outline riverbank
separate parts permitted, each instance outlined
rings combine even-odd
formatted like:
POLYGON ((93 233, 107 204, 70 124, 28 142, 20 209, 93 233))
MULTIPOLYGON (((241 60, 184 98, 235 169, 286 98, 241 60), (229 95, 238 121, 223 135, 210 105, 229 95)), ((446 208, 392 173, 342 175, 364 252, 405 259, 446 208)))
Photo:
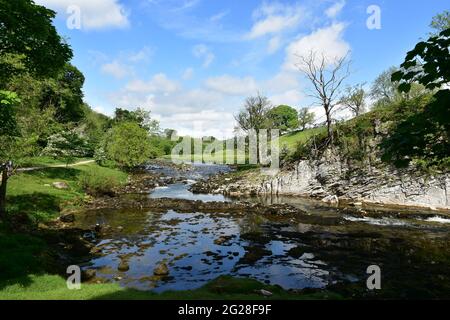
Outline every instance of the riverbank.
MULTIPOLYGON (((92 206, 100 199, 112 203, 117 195, 136 195, 148 193, 153 188, 176 182, 176 178, 139 172, 130 175, 117 169, 105 168, 91 162, 72 167, 61 166, 55 161, 47 166, 58 166, 25 171, 11 177, 8 188, 8 218, 0 224, 0 246, 3 248, 0 253, 0 299, 259 299, 264 298, 275 299, 340 298, 326 291, 302 294, 293 294, 276 287, 262 284, 256 280, 221 277, 196 290, 167 292, 161 294, 124 288, 115 283, 98 283, 92 282, 83 284, 81 290, 68 290, 65 281, 65 265, 78 264, 95 256, 92 243, 83 238, 83 234, 93 230, 76 228, 73 224, 73 213, 92 206), (92 185, 98 179, 111 182, 110 186, 103 184, 100 190, 92 185), (261 294, 261 288, 271 293, 269 298, 261 294), (91 177, 91 185, 86 185, 86 177, 91 177), (100 194, 92 194, 92 189, 100 194)), ((47 161, 41 159, 31 163, 40 165, 47 161)), ((177 166, 176 170, 190 170, 185 166, 177 166)))
POLYGON ((13 214, 8 225, 2 224, 0 231, 0 245, 5 249, 0 252, 0 299, 300 299, 426 298, 445 297, 448 292, 449 235, 448 220, 437 216, 435 212, 374 211, 360 206, 344 207, 328 206, 321 201, 308 203, 301 199, 297 203, 282 199, 277 203, 268 198, 233 198, 188 192, 196 181, 203 181, 216 172, 227 168, 202 165, 193 166, 154 162, 144 170, 129 175, 114 169, 104 168, 91 164, 70 168, 51 168, 18 174, 12 178, 12 196, 27 196, 21 185, 27 184, 29 199, 52 198, 57 205, 49 208, 46 215, 38 214, 31 200, 22 208, 26 214, 13 214), (383 290, 379 292, 368 291, 365 284, 367 264, 377 264, 383 267, 383 290), (116 177, 123 183, 113 188, 85 188, 85 172, 94 172, 101 177, 116 177), (67 290, 65 283, 65 267, 72 264, 81 266, 84 280, 81 290, 67 290), (58 189, 53 182, 67 183, 67 188, 58 189), (422 274, 432 275, 423 279, 422 274))
POLYGON ((379 162, 363 165, 354 165, 342 159, 336 154, 330 152, 317 160, 301 160, 284 167, 274 176, 262 174, 260 169, 252 169, 214 177, 206 182, 201 182, 191 188, 195 192, 204 192, 237 196, 286 196, 310 198, 329 204, 336 205, 340 203, 344 205, 361 205, 397 208, 427 209, 444 213, 450 213, 450 174, 443 172, 425 173, 413 168, 399 169, 379 162))

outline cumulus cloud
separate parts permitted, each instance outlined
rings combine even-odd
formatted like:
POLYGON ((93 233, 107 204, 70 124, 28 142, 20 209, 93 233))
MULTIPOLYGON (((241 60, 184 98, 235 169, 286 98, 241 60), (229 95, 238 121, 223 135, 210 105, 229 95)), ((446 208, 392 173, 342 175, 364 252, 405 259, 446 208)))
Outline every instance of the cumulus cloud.
POLYGON ((255 21, 250 31, 245 37, 249 39, 255 39, 266 35, 279 33, 280 32, 297 27, 306 16, 306 12, 304 8, 298 5, 292 5, 277 3, 268 3, 264 2, 261 6, 254 11, 253 16, 255 21))
POLYGON ((101 72, 108 75, 112 76, 117 79, 121 79, 124 78, 132 73, 132 72, 131 68, 124 64, 123 64, 116 60, 112 61, 113 62, 103 64, 101 67, 101 72))
POLYGON ((163 73, 159 73, 154 75, 149 81, 135 80, 131 81, 126 85, 125 89, 132 92, 143 93, 160 93, 167 94, 176 91, 178 86, 176 82, 171 80, 163 73))
POLYGON ((81 28, 86 30, 110 28, 123 28, 129 26, 128 14, 124 6, 120 2, 119 0, 35 0, 37 4, 43 5, 58 12, 61 15, 69 17, 67 11, 70 6, 76 6, 80 9, 81 17, 81 28))
POLYGON ((193 47, 192 52, 195 57, 201 59, 203 59, 203 64, 201 65, 205 68, 206 68, 212 63, 215 58, 215 56, 210 49, 210 48, 203 44, 200 44, 193 47))
POLYGON ((349 44, 343 39, 343 35, 346 25, 343 23, 335 23, 327 27, 319 29, 308 35, 299 38, 291 43, 286 49, 286 56, 284 64, 284 68, 288 70, 296 70, 295 66, 298 61, 298 56, 308 56, 312 52, 322 55, 329 61, 344 57, 349 52, 350 48, 349 44))
POLYGON ((344 7, 346 3, 345 0, 340 0, 334 4, 325 11, 326 16, 333 19, 334 18, 341 12, 344 7))
POLYGON ((237 77, 233 77, 229 75, 225 75, 221 76, 208 78, 205 82, 205 86, 210 89, 219 92, 226 94, 233 95, 240 95, 252 93, 256 91, 258 87, 255 80, 251 77, 247 77, 241 78, 237 77))

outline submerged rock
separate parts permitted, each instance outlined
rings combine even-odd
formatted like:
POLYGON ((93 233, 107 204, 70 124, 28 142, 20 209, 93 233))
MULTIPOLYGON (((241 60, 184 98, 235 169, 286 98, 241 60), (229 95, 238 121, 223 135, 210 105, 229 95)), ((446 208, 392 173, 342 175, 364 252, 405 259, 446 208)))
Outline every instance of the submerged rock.
POLYGON ((82 271, 82 280, 84 281, 88 281, 94 278, 95 278, 96 274, 96 270, 92 269, 87 269, 82 271))
POLYGON ((118 266, 118 270, 124 272, 129 270, 129 264, 125 261, 122 260, 119 264, 118 266))
POLYGON ((153 271, 154 275, 159 276, 165 276, 169 274, 169 270, 166 263, 165 262, 161 262, 163 263, 158 264, 153 271))

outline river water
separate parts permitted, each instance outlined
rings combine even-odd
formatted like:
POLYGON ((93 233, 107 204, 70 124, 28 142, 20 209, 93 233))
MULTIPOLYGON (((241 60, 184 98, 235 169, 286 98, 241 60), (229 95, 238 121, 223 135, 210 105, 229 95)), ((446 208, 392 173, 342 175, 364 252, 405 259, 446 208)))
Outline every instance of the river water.
MULTIPOLYGON (((229 275, 252 278, 288 289, 321 288, 341 283, 352 285, 358 290, 365 290, 366 269, 370 265, 377 265, 381 268, 383 285, 389 297, 450 297, 450 217, 427 212, 409 211, 410 215, 398 215, 398 210, 385 209, 376 215, 361 216, 356 209, 328 207, 318 202, 295 197, 264 197, 244 199, 248 201, 268 203, 288 203, 304 210, 308 213, 297 218, 265 217, 255 214, 237 215, 225 212, 206 213, 202 212, 178 213, 172 210, 160 213, 143 210, 97 210, 88 212, 76 220, 81 227, 91 227, 98 223, 110 226, 113 231, 108 237, 93 240, 101 255, 89 261, 84 267, 96 269, 98 278, 119 283, 123 286, 145 290, 161 291, 194 289, 221 275, 229 275), (161 263, 167 264, 169 272, 168 276, 155 276, 152 271, 161 263), (128 271, 119 271, 118 267, 123 260, 130 266, 128 271)), ((212 194, 193 194, 188 188, 195 181, 223 171, 229 171, 228 167, 211 165, 197 165, 191 170, 182 173, 170 167, 150 166, 147 170, 184 180, 165 186, 155 188, 148 196, 152 198, 176 198, 205 201, 233 201, 240 200, 212 194)))

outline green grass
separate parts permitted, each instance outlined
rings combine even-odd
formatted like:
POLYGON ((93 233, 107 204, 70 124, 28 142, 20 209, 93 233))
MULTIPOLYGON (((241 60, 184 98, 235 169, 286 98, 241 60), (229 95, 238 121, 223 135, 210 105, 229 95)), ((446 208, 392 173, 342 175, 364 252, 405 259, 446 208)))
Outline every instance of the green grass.
POLYGON ((125 183, 127 178, 127 174, 116 169, 102 167, 94 163, 82 165, 74 167, 47 168, 19 173, 12 176, 8 181, 7 198, 7 210, 13 214, 18 212, 30 215, 32 219, 40 220, 44 220, 57 216, 63 207, 65 208, 81 204, 85 194, 80 181, 84 175, 90 175, 94 172, 99 179, 113 179, 120 184, 125 183), (65 190, 57 189, 52 186, 52 182, 66 182, 70 188, 65 190))
POLYGON ((288 292, 277 286, 273 286, 265 285, 253 279, 241 278, 235 278, 228 276, 222 276, 208 283, 199 289, 182 291, 169 291, 159 294, 148 291, 142 291, 131 289, 123 288, 116 284, 111 283, 101 284, 82 284, 80 290, 69 290, 66 285, 65 281, 62 277, 54 275, 30 275, 30 276, 5 282, 0 282, 0 300, 21 300, 25 299, 30 300, 40 299, 45 300, 68 300, 113 299, 161 299, 165 300, 176 299, 191 299, 195 300, 204 299, 226 299, 249 300, 272 299, 340 299, 340 296, 326 291, 319 291, 308 294, 296 294, 288 292), (268 298, 264 297, 254 290, 266 289, 274 294, 268 298))
POLYGON ((284 135, 279 138, 279 145, 281 149, 284 145, 291 151, 295 150, 298 144, 303 144, 305 143, 311 138, 315 135, 317 135, 325 131, 327 129, 324 127, 321 127, 317 128, 307 129, 303 131, 298 131, 290 133, 284 135))
MULTIPOLYGON (((26 157, 15 163, 15 165, 16 165, 23 168, 26 167, 46 167, 54 165, 60 165, 67 164, 67 163, 65 159, 59 159, 47 156, 40 156, 38 157, 26 157)), ((74 158, 68 163, 71 164, 92 159, 88 158, 74 158)))

